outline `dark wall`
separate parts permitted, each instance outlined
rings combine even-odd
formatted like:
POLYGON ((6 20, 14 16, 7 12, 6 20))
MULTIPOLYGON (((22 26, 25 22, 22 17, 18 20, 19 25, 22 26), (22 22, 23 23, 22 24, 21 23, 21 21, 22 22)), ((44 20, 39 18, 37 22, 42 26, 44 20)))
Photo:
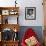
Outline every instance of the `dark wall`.
POLYGON ((43 42, 43 33, 42 26, 21 26, 20 28, 19 37, 20 41, 21 41, 25 32, 28 28, 32 28, 37 34, 38 38, 40 42, 43 42))

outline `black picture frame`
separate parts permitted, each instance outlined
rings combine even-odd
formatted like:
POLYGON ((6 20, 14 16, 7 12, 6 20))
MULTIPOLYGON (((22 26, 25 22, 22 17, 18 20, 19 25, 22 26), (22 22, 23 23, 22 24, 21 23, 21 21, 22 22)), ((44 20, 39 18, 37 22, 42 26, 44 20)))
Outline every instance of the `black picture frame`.
POLYGON ((28 20, 36 20, 36 7, 25 7, 25 19, 28 20))

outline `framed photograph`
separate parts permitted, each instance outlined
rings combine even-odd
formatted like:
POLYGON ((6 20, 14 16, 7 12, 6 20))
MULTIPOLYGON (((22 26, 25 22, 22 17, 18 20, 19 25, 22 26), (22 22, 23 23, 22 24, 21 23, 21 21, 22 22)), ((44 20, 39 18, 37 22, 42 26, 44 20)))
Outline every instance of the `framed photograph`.
POLYGON ((8 19, 8 24, 18 24, 18 17, 16 16, 10 16, 8 19))
POLYGON ((18 12, 15 10, 10 10, 9 13, 11 15, 16 15, 18 12))
POLYGON ((28 20, 36 20, 36 7, 26 7, 25 10, 25 19, 28 20))
POLYGON ((9 15, 9 10, 2 10, 2 15, 9 15))
POLYGON ((3 16, 2 23, 5 24, 18 24, 18 16, 11 15, 13 16, 3 16))

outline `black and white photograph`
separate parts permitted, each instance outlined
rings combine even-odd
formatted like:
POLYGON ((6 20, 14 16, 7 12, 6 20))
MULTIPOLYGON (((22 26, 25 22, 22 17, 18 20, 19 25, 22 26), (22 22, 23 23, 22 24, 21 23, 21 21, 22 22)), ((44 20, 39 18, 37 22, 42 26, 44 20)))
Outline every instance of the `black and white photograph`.
POLYGON ((36 18, 36 8, 34 7, 26 7, 25 10, 25 19, 30 20, 35 20, 36 18))

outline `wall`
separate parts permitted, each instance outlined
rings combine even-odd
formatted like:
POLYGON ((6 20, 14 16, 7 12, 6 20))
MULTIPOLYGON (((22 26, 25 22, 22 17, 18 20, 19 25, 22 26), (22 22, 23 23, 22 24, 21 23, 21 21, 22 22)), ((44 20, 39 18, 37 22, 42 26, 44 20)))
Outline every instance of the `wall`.
POLYGON ((43 8, 42 4, 42 0, 22 0, 18 2, 20 2, 19 6, 20 4, 20 16, 19 21, 20 20, 20 24, 23 26, 42 26, 43 24, 43 12, 42 8, 43 8), (36 7, 36 20, 25 20, 25 7, 36 7), (21 21, 20 19, 20 18, 21 18, 21 21), (23 24, 22 25, 22 23, 23 23, 23 24))
MULTIPOLYGON (((19 8, 20 8, 19 11, 19 16, 20 14, 19 18, 19 22, 20 26, 43 26, 43 11, 42 0, 20 0, 22 1, 18 0, 17 0, 19 8), (25 20, 25 7, 36 7, 36 20, 25 20)), ((14 1, 16 0, 8 0, 10 1, 6 0, 0 0, 0 6, 5 7, 3 6, 8 7, 6 6, 10 7, 8 6, 14 6, 15 5, 14 1)))

